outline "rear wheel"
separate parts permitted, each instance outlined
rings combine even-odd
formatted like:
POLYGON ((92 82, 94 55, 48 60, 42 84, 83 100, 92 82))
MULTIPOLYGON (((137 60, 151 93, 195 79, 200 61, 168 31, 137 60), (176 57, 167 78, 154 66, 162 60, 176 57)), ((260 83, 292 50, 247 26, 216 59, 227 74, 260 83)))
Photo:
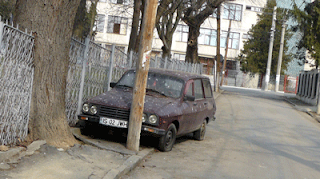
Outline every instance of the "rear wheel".
POLYGON ((204 140, 205 136, 206 130, 207 121, 205 119, 201 125, 200 129, 198 129, 198 130, 194 132, 194 137, 195 139, 200 141, 204 140))
POLYGON ((174 124, 171 124, 168 129, 164 136, 160 137, 159 142, 159 150, 161 151, 168 152, 166 151, 171 151, 176 139, 176 132, 177 132, 176 128, 174 124))

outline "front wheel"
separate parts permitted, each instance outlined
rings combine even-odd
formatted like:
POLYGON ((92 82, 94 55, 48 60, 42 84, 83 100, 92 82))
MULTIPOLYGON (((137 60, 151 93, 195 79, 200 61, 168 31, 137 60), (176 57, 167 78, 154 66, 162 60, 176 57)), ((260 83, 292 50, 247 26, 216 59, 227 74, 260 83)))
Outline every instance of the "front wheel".
POLYGON ((198 128, 198 130, 194 132, 194 137, 195 139, 200 141, 204 140, 205 136, 206 130, 207 121, 205 120, 204 120, 200 128, 199 130, 198 128))
POLYGON ((176 139, 176 132, 177 132, 176 128, 174 124, 171 124, 168 129, 164 136, 161 136, 159 140, 159 150, 162 151, 166 152, 171 151, 176 139))

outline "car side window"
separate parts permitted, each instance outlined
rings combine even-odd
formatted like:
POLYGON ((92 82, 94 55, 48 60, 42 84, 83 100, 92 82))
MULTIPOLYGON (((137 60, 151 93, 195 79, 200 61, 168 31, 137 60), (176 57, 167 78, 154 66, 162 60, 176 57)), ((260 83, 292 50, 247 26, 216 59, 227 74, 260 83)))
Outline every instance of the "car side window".
POLYGON ((211 85, 209 80, 205 79, 203 79, 203 83, 205 95, 206 98, 212 98, 212 90, 211 85))
POLYGON ((187 90, 186 95, 189 96, 194 96, 193 91, 193 82, 191 82, 187 90))
POLYGON ((194 85, 195 99, 203 99, 204 97, 203 92, 201 79, 196 79, 198 80, 194 80, 194 85))

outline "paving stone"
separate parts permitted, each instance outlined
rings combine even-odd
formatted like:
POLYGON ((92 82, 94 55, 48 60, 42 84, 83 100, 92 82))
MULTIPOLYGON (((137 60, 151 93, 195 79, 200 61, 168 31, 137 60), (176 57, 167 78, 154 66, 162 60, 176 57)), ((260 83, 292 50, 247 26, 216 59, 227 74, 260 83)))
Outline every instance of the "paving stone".
POLYGON ((35 151, 40 149, 41 145, 47 144, 46 143, 46 141, 44 140, 37 140, 39 141, 35 141, 30 144, 27 148, 26 155, 32 155, 35 151))
POLYGON ((9 149, 7 146, 3 145, 0 146, 0 151, 8 151, 9 149))
POLYGON ((9 165, 5 163, 0 163, 0 170, 7 170, 11 168, 10 165, 9 165))
POLYGON ((0 162, 2 162, 10 159, 15 156, 18 156, 20 152, 25 148, 22 147, 18 147, 16 148, 12 148, 9 150, 5 152, 1 152, 0 150, 0 162))

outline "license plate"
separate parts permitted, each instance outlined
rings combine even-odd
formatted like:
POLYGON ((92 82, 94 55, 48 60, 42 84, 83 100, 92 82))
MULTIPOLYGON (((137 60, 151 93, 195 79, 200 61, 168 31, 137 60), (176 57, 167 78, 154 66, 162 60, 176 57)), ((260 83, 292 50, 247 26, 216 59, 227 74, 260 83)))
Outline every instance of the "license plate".
POLYGON ((101 117, 99 122, 100 124, 109 126, 123 128, 127 128, 127 121, 120 120, 114 119, 103 117, 101 117))

